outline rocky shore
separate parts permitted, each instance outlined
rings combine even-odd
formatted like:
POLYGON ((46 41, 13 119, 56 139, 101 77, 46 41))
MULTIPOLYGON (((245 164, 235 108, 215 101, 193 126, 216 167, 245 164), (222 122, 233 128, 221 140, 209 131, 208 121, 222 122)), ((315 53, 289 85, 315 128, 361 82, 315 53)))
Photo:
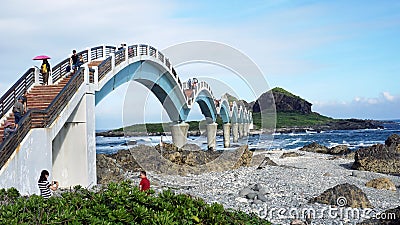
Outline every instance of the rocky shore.
POLYGON ((217 202, 222 204, 226 207, 236 209, 255 214, 276 224, 400 224, 400 176, 398 170, 400 143, 400 135, 391 135, 384 144, 361 148, 355 152, 350 151, 346 146, 338 146, 330 148, 314 143, 304 146, 301 150, 289 151, 281 150, 277 151, 249 150, 247 146, 243 146, 228 154, 216 151, 200 151, 196 145, 185 146, 182 150, 171 145, 153 147, 139 146, 135 149, 122 151, 112 155, 98 155, 98 167, 99 183, 104 183, 126 179, 131 179, 138 183, 137 173, 144 165, 148 173, 154 190, 158 193, 166 189, 171 189, 177 192, 199 197, 210 203, 217 202), (160 155, 172 164, 162 164, 155 156, 160 155), (141 156, 139 165, 134 159, 141 156))

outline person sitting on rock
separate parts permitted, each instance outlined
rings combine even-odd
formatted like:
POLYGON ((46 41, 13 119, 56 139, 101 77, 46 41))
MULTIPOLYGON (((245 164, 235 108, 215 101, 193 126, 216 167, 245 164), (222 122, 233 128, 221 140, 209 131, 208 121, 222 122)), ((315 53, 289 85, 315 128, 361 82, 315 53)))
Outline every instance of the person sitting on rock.
POLYGON ((150 188, 150 182, 147 178, 146 173, 146 171, 140 171, 140 175, 139 176, 141 179, 139 186, 139 190, 142 191, 148 191, 150 188))

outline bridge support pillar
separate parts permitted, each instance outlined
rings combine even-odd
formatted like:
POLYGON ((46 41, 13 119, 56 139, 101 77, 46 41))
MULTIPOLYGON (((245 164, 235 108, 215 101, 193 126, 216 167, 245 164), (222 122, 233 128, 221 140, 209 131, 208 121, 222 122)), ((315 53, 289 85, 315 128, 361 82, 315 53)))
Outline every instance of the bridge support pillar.
POLYGON ((96 154, 95 131, 95 98, 93 93, 86 93, 81 99, 77 106, 69 117, 64 125, 52 142, 52 147, 53 177, 60 182, 60 187, 69 187, 77 185, 87 186, 95 185, 97 182, 96 169, 96 154))
POLYGON ((232 130, 233 142, 236 143, 238 142, 239 135, 238 130, 238 123, 233 123, 232 126, 232 130))
POLYGON ((215 150, 216 148, 216 137, 217 127, 217 123, 213 122, 215 123, 207 124, 206 127, 207 135, 207 139, 208 149, 211 150, 215 150))
POLYGON ((230 146, 230 129, 231 125, 230 123, 227 123, 223 124, 223 136, 224 144, 224 148, 229 148, 230 146))
POLYGON ((189 127, 189 124, 188 124, 184 122, 178 124, 172 125, 170 126, 172 138, 173 143, 179 148, 183 147, 187 142, 187 135, 189 127))
POLYGON ((239 138, 242 138, 244 135, 244 124, 243 123, 239 123, 238 126, 239 138))
POLYGON ((248 123, 244 123, 243 126, 244 131, 243 129, 243 134, 246 138, 248 135, 248 123))

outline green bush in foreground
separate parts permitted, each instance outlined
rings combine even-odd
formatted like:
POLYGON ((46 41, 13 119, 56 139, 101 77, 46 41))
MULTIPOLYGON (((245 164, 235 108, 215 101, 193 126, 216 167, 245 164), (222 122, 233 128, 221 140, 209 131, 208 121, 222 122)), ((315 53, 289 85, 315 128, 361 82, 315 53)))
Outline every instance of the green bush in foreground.
POLYGON ((243 212, 230 210, 225 210, 222 205, 215 203, 211 205, 206 204, 203 200, 180 194, 178 195, 174 194, 170 191, 165 191, 157 196, 147 195, 143 192, 140 192, 135 185, 128 181, 118 184, 112 183, 102 190, 95 192, 90 191, 77 186, 72 191, 61 193, 62 197, 52 197, 47 200, 39 196, 35 195, 28 197, 21 197, 16 189, 0 190, 0 224, 145 224, 158 224, 163 225, 178 224, 271 224, 253 215, 248 215, 243 212))

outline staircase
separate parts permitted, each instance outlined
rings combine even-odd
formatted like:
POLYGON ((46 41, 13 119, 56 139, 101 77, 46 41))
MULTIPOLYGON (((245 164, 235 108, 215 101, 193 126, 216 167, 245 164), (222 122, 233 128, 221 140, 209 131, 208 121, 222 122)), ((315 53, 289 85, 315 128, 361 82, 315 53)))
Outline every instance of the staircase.
MULTIPOLYGON (((33 109, 45 110, 50 104, 53 100, 60 92, 65 86, 68 82, 71 77, 70 75, 69 77, 65 77, 60 80, 57 84, 49 85, 39 85, 35 86, 28 92, 27 97, 27 106, 28 110, 33 109)), ((5 120, 0 126, 0 142, 2 142, 3 138, 4 130, 4 126, 5 120)), ((7 117, 6 121, 15 122, 14 115, 11 113, 12 114, 7 117)))

